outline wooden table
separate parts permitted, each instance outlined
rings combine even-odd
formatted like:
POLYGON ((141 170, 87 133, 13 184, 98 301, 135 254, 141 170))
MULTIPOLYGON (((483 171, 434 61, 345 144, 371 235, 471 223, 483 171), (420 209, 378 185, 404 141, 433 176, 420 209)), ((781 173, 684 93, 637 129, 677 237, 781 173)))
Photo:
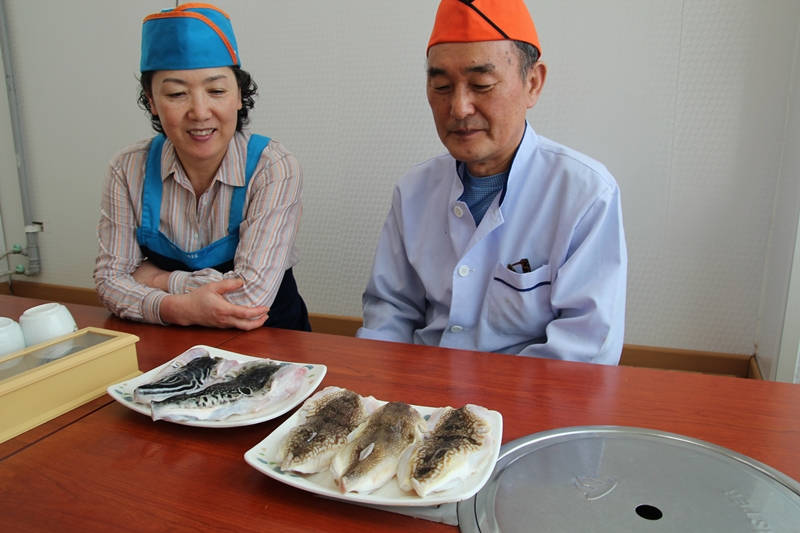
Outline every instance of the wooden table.
MULTIPOLYGON (((570 426, 613 425, 640 427, 682 434, 740 452, 800 481, 800 387, 789 384, 626 367, 612 367, 379 342, 318 334, 265 329, 232 335, 218 344, 220 348, 244 354, 326 365, 329 370, 321 386, 336 385, 378 398, 431 406, 477 404, 499 411, 504 417, 503 443, 537 432, 570 426)), ((289 416, 253 426, 229 429, 207 429, 155 422, 113 401, 109 401, 8 456, 0 462, 0 515, 6 531, 422 531, 458 531, 455 527, 320 498, 267 477, 245 463, 242 456, 289 416)), ((91 325, 133 332, 142 339, 137 346, 143 371, 178 354, 181 348, 220 340, 220 331, 196 330, 186 339, 187 328, 136 325, 104 316, 91 325)), ((78 319, 86 309, 70 306, 78 319)), ((0 298, 0 316, 10 305, 0 298)))

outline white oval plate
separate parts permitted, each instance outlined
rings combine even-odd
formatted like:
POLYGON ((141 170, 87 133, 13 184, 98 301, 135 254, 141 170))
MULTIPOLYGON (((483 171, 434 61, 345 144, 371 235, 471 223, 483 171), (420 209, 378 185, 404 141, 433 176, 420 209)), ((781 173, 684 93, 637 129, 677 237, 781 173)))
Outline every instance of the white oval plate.
MULTIPOLYGON (((482 468, 457 487, 421 498, 414 492, 408 492, 401 490, 395 477, 382 487, 371 494, 349 493, 343 495, 337 487, 329 470, 313 474, 300 474, 282 471, 276 459, 279 442, 298 422, 298 412, 292 415, 261 442, 247 452, 244 457, 246 462, 264 474, 286 484, 326 497, 353 503, 388 506, 433 506, 460 501, 471 497, 479 491, 489 479, 499 454, 502 438, 502 416, 499 412, 489 410, 492 428, 493 446, 489 459, 482 468)), ((427 419, 435 408, 411 405, 427 419)))
MULTIPOLYGON (((224 420, 219 421, 197 420, 175 421, 177 424, 200 427, 223 428, 236 427, 256 424, 276 418, 284 414, 304 401, 319 386, 327 371, 327 366, 293 362, 307 368, 306 378, 300 388, 293 394, 283 401, 268 405, 264 409, 251 413, 231 416, 224 420)), ((151 410, 149 406, 135 402, 133 398, 133 392, 138 386, 154 379, 157 374, 172 362, 169 362, 130 380, 109 386, 107 391, 110 396, 127 407, 146 416, 151 416, 151 410)), ((244 362, 264 359, 231 352, 203 345, 199 345, 192 348, 205 348, 212 357, 217 357, 244 362)), ((278 363, 285 362, 271 359, 278 363)))

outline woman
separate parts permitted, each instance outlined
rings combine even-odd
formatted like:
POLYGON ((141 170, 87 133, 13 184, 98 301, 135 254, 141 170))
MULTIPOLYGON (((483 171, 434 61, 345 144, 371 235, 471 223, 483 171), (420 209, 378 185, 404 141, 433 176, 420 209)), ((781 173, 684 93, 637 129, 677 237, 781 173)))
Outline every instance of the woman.
POLYGON ((114 155, 105 178, 98 235, 100 246, 94 276, 100 300, 119 317, 148 322, 253 329, 262 325, 310 331, 305 304, 298 293, 291 269, 299 260, 294 242, 301 214, 302 174, 295 157, 274 140, 244 132, 257 87, 242 68, 229 15, 211 5, 191 2, 144 18, 142 40, 140 104, 149 114, 158 137, 131 145, 114 155))

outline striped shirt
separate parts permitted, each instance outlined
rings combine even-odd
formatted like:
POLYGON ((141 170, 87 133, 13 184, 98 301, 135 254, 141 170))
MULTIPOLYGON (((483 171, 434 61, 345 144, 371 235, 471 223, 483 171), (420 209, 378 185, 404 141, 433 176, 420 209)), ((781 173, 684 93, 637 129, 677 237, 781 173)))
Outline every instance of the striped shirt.
MULTIPOLYGON (((145 259, 136 240, 136 230, 141 225, 142 197, 147 156, 151 139, 134 144, 118 152, 112 159, 104 181, 101 206, 101 217, 97 232, 99 248, 94 277, 100 300, 115 314, 123 318, 161 324, 160 305, 164 296, 189 292, 205 284, 227 278, 242 278, 245 282, 242 288, 223 294, 228 301, 243 306, 272 305, 285 271, 300 261, 295 239, 301 215, 302 172, 295 157, 274 139, 263 152, 247 190, 243 221, 240 226, 240 241, 234 257, 235 271, 222 273, 209 268, 194 272, 175 271, 169 277, 169 293, 137 283, 131 275, 145 259)), ((250 133, 237 131, 210 187, 198 200, 168 138, 162 151, 162 178, 164 185, 159 230, 185 252, 196 251, 226 236, 231 196, 235 186, 244 186, 246 149, 250 133)))

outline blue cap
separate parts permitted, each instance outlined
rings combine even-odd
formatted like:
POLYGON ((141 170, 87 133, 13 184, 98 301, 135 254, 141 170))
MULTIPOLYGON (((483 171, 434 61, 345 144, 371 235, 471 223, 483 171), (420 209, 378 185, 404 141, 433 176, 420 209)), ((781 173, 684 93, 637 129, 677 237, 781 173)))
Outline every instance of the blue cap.
POLYGON ((172 9, 167 9, 148 16, 143 20, 142 35, 142 51, 140 65, 140 71, 201 69, 236 65, 241 66, 236 42, 230 18, 225 12, 210 4, 196 3, 187 3, 172 9))

